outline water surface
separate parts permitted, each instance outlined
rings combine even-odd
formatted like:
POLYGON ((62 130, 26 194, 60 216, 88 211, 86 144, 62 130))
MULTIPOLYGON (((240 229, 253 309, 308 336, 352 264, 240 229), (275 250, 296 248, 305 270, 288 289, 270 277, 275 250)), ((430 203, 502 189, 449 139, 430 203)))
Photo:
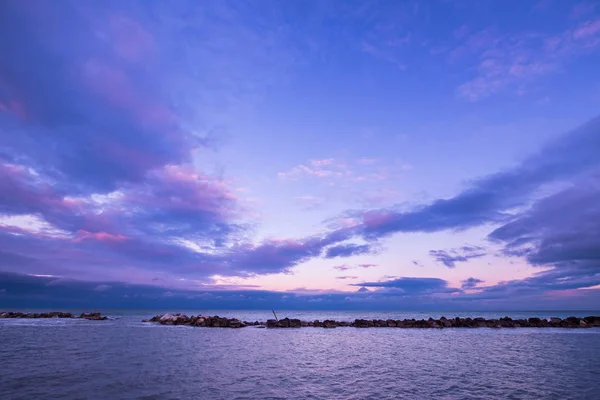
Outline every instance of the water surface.
MULTIPOLYGON (((213 399, 383 399, 406 398, 478 399, 493 398, 526 399, 598 399, 600 392, 600 329, 528 329, 445 329, 339 328, 328 330, 317 328, 272 330, 250 327, 234 330, 143 324, 140 320, 164 311, 110 311, 106 314, 116 319, 107 321, 65 320, 0 320, 0 392, 5 399, 59 398, 66 399, 175 399, 183 398, 213 399)), ((278 317, 294 317, 307 320, 320 319, 352 320, 356 318, 415 318, 467 316, 498 317, 558 316, 600 314, 599 312, 477 313, 304 312, 280 311, 278 317)), ((266 320, 271 311, 205 311, 185 313, 234 316, 249 320, 266 320)))

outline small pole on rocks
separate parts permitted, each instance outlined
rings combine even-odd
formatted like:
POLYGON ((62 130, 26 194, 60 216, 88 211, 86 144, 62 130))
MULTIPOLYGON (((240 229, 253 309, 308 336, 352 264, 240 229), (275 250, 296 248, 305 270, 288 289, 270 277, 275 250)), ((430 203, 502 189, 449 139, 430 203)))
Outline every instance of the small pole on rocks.
POLYGON ((273 313, 275 317, 276 321, 278 321, 278 319, 274 310, 272 310, 273 313))

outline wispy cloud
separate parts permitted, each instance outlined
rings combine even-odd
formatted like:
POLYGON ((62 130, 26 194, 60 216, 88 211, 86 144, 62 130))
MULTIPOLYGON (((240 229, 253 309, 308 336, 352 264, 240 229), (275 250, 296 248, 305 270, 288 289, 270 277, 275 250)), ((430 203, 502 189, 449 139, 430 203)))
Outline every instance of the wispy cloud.
POLYGON ((471 259, 483 257, 487 254, 484 248, 479 246, 463 246, 459 248, 447 250, 430 250, 429 255, 433 257, 437 261, 449 268, 454 268, 457 262, 466 262, 471 259))
POLYGON ((448 54, 453 62, 470 60, 475 63, 473 67, 474 76, 459 86, 456 91, 460 97, 472 101, 476 101, 507 89, 515 92, 531 82, 538 77, 559 71, 575 58, 596 51, 600 46, 600 19, 590 19, 578 23, 574 26, 558 34, 540 33, 532 32, 517 34, 506 34, 490 28, 471 34, 457 47, 448 54))

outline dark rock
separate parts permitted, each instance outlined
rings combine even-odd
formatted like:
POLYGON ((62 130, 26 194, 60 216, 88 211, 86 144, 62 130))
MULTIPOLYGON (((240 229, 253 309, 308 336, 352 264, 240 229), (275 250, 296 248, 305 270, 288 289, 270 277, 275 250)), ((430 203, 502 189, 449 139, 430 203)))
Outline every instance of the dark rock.
POLYGON ((336 321, 330 320, 324 320, 322 326, 324 328, 336 328, 337 326, 337 325, 336 321))
POLYGON ((286 318, 279 320, 277 326, 280 328, 289 328, 290 326, 290 320, 289 318, 286 318))
POLYGON ((273 319, 270 319, 266 321, 266 327, 269 328, 276 328, 278 327, 278 323, 277 320, 273 319))
POLYGON ((302 321, 298 319, 290 319, 289 322, 289 327, 292 328, 300 328, 302 325, 302 321))
POLYGON ((364 328, 373 327, 374 325, 373 321, 369 320, 360 319, 356 319, 353 324, 353 326, 360 328, 364 328))

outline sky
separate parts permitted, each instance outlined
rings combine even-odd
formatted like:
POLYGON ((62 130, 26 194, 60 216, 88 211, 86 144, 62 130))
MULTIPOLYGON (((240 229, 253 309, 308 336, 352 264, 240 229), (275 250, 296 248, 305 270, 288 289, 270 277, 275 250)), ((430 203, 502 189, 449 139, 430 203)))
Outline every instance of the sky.
POLYGON ((0 306, 62 306, 327 309, 595 309, 600 300, 600 0, 357 1, 80 1, 4 0, 0 6, 0 306))

